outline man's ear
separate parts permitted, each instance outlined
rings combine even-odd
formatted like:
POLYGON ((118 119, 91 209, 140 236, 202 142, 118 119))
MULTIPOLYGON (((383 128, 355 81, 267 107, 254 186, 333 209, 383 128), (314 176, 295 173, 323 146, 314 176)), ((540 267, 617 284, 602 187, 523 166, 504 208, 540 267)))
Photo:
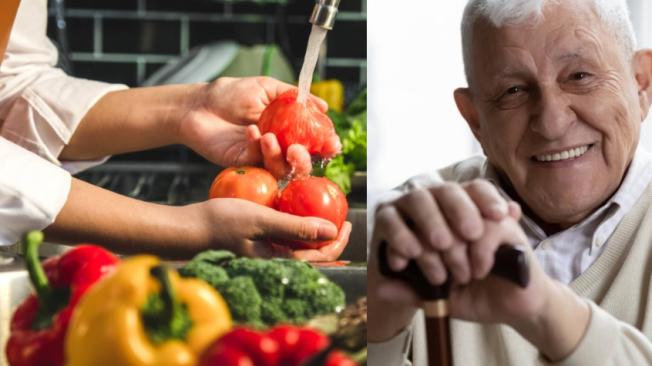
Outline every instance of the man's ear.
POLYGON ((641 111, 642 121, 645 120, 650 108, 650 103, 652 100, 652 50, 647 49, 636 52, 633 60, 633 64, 635 76, 638 86, 639 93, 638 91, 639 104, 641 111))
POLYGON ((473 102, 473 98, 471 92, 469 88, 459 88, 454 91, 454 98, 458 109, 463 118, 466 120, 472 132, 478 141, 482 143, 481 136, 481 129, 478 116, 477 110, 473 102))

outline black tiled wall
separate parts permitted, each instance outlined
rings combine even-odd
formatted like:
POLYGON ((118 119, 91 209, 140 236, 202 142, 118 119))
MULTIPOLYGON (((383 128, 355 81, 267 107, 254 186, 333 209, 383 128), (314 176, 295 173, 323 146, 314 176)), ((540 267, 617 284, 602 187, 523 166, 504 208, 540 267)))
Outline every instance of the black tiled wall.
MULTIPOLYGON (((265 43, 284 44, 285 54, 298 71, 303 57, 310 29, 308 17, 314 4, 314 0, 254 0, 248 1, 208 0, 65 0, 65 18, 69 51, 67 59, 62 65, 70 65, 70 71, 73 75, 104 81, 122 83, 135 87, 171 58, 185 53, 193 47, 218 40, 234 40, 246 45, 265 43)), ((325 73, 324 77, 341 79, 348 87, 355 89, 358 85, 366 83, 366 0, 341 0, 340 9, 333 31, 329 32, 325 73)), ((49 36, 57 42, 58 36, 55 25, 55 10, 51 8, 49 23, 49 36)))

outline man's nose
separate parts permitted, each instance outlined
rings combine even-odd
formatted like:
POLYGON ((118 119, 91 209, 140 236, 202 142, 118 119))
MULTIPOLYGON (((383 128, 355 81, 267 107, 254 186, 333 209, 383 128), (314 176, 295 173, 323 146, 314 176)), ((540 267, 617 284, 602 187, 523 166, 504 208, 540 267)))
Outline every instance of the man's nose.
POLYGON ((576 119, 575 114, 572 109, 569 100, 562 90, 554 87, 548 88, 540 88, 538 102, 535 108, 535 112, 532 116, 530 124, 530 128, 536 133, 549 140, 554 140, 563 136, 576 119))

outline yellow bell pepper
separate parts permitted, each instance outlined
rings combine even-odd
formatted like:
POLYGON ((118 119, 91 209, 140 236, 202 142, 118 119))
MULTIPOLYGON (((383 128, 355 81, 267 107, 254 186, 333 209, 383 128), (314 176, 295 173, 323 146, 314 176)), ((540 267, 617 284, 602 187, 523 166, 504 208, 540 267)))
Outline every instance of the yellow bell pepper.
POLYGON ((161 268, 159 259, 152 256, 136 256, 122 262, 113 274, 97 284, 82 298, 74 312, 65 341, 67 366, 111 365, 130 366, 175 366, 196 365, 203 350, 232 327, 232 320, 226 303, 216 290, 206 283, 197 279, 182 279, 176 272, 161 268), (182 339, 154 337, 155 332, 161 333, 159 328, 152 329, 151 316, 147 319, 143 309, 152 303, 158 294, 159 323, 155 324, 178 334, 180 329, 184 329, 182 339))
POLYGON ((311 93, 325 100, 328 104, 330 109, 332 109, 338 112, 342 112, 344 101, 344 89, 343 85, 340 81, 335 79, 331 79, 312 83, 311 88, 311 93))

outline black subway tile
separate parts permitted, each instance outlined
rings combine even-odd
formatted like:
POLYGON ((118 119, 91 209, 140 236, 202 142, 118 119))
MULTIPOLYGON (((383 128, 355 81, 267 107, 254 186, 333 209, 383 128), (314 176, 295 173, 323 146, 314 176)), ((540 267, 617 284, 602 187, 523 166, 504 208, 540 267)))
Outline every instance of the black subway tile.
POLYGON ((359 83, 360 79, 360 67, 334 67, 326 67, 326 79, 338 79, 342 81, 350 82, 355 83, 359 83))
POLYGON ((148 78, 158 70, 166 65, 166 63, 159 63, 147 62, 145 66, 145 78, 148 78))
POLYGON ((248 46, 258 44, 265 43, 267 38, 266 35, 267 28, 265 23, 243 22, 192 22, 190 25, 190 46, 192 47, 220 40, 232 40, 248 46))
POLYGON ((144 53, 167 54, 178 54, 180 51, 180 23, 175 21, 124 19, 103 19, 103 52, 112 53, 144 53))
POLYGON ((284 5, 275 4, 267 3, 257 3, 244 1, 242 2, 235 2, 226 6, 230 6, 232 13, 237 14, 253 14, 272 15, 276 14, 279 6, 286 6, 284 5))
POLYGON ((79 9, 100 9, 123 10, 136 10, 138 5, 137 0, 67 0, 65 4, 66 8, 79 9))
POLYGON ((74 74, 75 76, 94 80, 112 83, 119 83, 126 84, 130 86, 137 86, 137 65, 134 63, 121 62, 117 63, 111 62, 95 62, 78 61, 73 62, 74 74))
POLYGON ((339 11, 343 11, 360 12, 362 11, 362 0, 341 0, 340 3, 339 7, 339 11))
POLYGON ((190 12, 223 13, 224 5, 222 1, 201 0, 187 0, 183 1, 177 0, 146 0, 146 9, 156 11, 167 11, 190 12))
MULTIPOLYGON (((92 52, 94 44, 93 37, 93 19, 83 18, 67 18, 65 21, 66 25, 65 32, 70 50, 74 52, 92 52)), ((48 36, 53 39, 59 41, 59 35, 56 26, 56 22, 54 18, 48 18, 48 36)))
POLYGON ((348 21, 336 23, 332 31, 327 35, 328 39, 328 57, 343 58, 366 58, 366 45, 367 35, 366 22, 362 21, 348 21))

